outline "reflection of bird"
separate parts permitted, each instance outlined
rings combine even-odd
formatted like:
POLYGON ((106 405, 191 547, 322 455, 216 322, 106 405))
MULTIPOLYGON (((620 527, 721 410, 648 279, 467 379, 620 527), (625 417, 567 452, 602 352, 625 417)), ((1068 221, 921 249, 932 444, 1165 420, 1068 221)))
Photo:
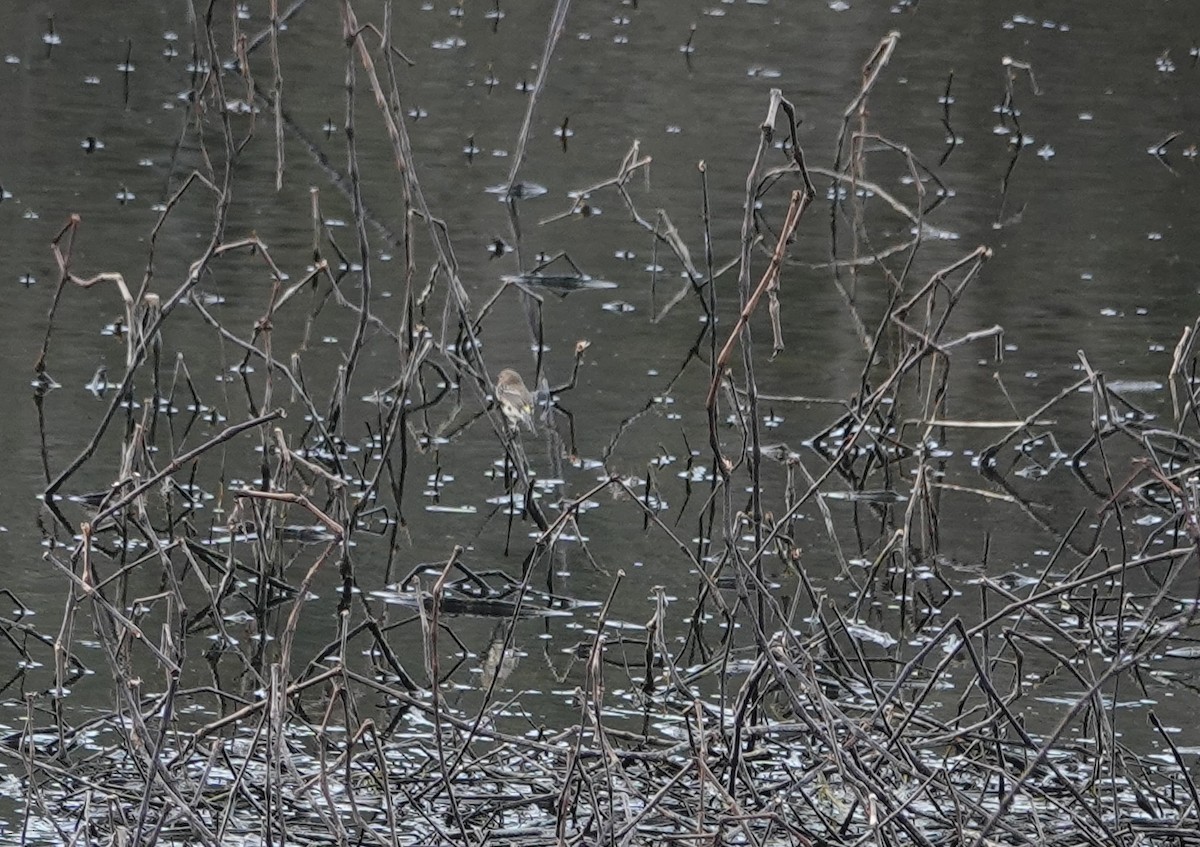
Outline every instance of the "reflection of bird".
POLYGON ((532 432, 536 432, 533 420, 534 398, 517 372, 511 369, 504 369, 499 373, 495 391, 495 397, 511 427, 515 429, 522 423, 532 432))
POLYGON ((506 626, 498 625, 496 629, 492 632, 490 641, 480 669, 482 683, 484 687, 490 687, 495 683, 500 683, 505 681, 515 669, 519 661, 517 649, 511 645, 506 646, 506 626))

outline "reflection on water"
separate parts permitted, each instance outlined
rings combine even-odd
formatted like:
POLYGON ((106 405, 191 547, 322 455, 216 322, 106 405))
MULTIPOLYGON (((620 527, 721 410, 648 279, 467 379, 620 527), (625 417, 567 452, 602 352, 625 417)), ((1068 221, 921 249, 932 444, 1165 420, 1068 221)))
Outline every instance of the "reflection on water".
MULTIPOLYGON (((1062 718, 1072 745, 1116 729, 1115 705, 1182 726, 1194 673, 1194 433, 1195 168, 1193 11, 1096 8, 1044 19, 1006 2, 968 16, 946 5, 710 3, 575 4, 547 69, 540 68, 550 4, 395 4, 391 53, 367 37, 371 67, 346 46, 338 4, 301 4, 273 36, 265 4, 234 4, 215 19, 213 38, 169 4, 125 17, 90 7, 0 9, 7 106, 0 120, 0 270, 12 284, 4 321, 7 458, 0 537, 28 646, 17 650, 2 716, 20 747, 26 692, 71 692, 64 705, 112 710, 111 666, 142 680, 119 710, 161 694, 162 678, 230 693, 196 696, 174 720, 189 733, 341 663, 380 701, 373 719, 428 738, 427 722, 493 719, 504 733, 609 721, 616 731, 677 740, 692 701, 714 722, 759 703, 821 756, 848 738, 800 725, 835 708, 884 747, 934 735, 975 781, 975 740, 936 725, 980 710, 1025 746, 997 757, 1029 758, 1062 718), (511 432, 494 381, 505 367, 526 375, 537 426, 511 432), (50 651, 66 590, 89 599, 66 634, 64 653, 50 651), (788 224, 789 192, 804 189, 797 141, 817 197, 788 224), (37 499, 79 455, 84 459, 44 506, 37 499), (399 90, 382 116, 373 84, 399 90), (1149 662, 1132 697, 1128 671, 1149 662)), ((1057 749, 1028 767, 1044 783, 1083 780, 1087 765, 1057 749)), ((1121 724, 1124 742, 1159 756, 1166 736, 1138 717, 1121 724)), ((829 809, 860 800, 827 782, 829 809)), ((154 731, 127 729, 152 748, 154 731)))

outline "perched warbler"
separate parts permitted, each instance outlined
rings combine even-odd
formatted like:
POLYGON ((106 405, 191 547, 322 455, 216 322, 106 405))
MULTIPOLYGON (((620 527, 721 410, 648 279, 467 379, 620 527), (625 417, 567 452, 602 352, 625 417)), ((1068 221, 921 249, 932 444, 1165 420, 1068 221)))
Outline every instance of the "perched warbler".
POLYGON ((517 372, 511 369, 504 369, 499 373, 495 389, 495 397, 505 417, 513 429, 517 429, 519 424, 523 424, 532 432, 536 432, 533 419, 534 405, 534 398, 517 372))

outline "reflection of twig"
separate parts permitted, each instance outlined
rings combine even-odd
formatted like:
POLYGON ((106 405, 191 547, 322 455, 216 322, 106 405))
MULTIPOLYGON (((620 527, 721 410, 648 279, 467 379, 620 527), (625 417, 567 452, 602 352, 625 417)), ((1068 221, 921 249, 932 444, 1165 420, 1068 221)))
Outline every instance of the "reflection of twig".
POLYGON ((947 134, 946 148, 938 162, 939 167, 944 165, 958 144, 958 138, 950 122, 950 107, 953 102, 952 93, 952 86, 954 75, 952 70, 948 76, 942 98, 943 112, 941 120, 947 134))
POLYGON ((1004 223, 1011 177, 1024 147, 1026 137, 1019 122, 1019 109, 1015 106, 1014 84, 1015 70, 1024 70, 1028 75, 1033 93, 1037 96, 1041 94, 1036 82, 1031 65, 1006 56, 1000 61, 1005 70, 1005 95, 999 110, 1002 118, 1011 121, 1016 134, 1011 140, 1013 152, 1001 181, 1001 200, 995 223, 1004 223))

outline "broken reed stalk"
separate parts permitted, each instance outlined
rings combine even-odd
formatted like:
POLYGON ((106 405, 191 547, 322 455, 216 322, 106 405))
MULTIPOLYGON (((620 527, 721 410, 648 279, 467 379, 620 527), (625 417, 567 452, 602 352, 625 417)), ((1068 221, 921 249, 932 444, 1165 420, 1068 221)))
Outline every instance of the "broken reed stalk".
POLYGON ((753 293, 743 307, 734 326, 718 354, 714 368, 718 376, 712 380, 705 403, 708 410, 713 411, 721 375, 728 366, 734 347, 756 309, 763 294, 778 286, 778 278, 784 255, 807 204, 805 191, 797 190, 792 193, 788 211, 770 262, 753 293))
MULTIPOLYGON (((841 179, 843 170, 843 156, 847 157, 845 171, 849 181, 847 197, 852 205, 850 225, 852 250, 851 258, 845 265, 852 278, 848 289, 841 277, 842 262, 839 257, 839 214, 844 209, 837 185, 833 185, 830 204, 830 265, 833 270, 833 282, 850 312, 861 341, 867 346, 867 335, 855 305, 859 251, 864 238, 864 208, 858 197, 858 184, 866 176, 866 164, 863 140, 867 133, 867 101, 896 48, 900 34, 894 30, 882 39, 862 67, 860 88, 858 94, 845 108, 835 145, 833 170, 841 179), (857 117, 858 131, 850 132, 851 122, 857 117), (846 135, 850 133, 850 145, 846 144, 846 135)), ((919 243, 920 228, 913 244, 914 251, 919 243)))

